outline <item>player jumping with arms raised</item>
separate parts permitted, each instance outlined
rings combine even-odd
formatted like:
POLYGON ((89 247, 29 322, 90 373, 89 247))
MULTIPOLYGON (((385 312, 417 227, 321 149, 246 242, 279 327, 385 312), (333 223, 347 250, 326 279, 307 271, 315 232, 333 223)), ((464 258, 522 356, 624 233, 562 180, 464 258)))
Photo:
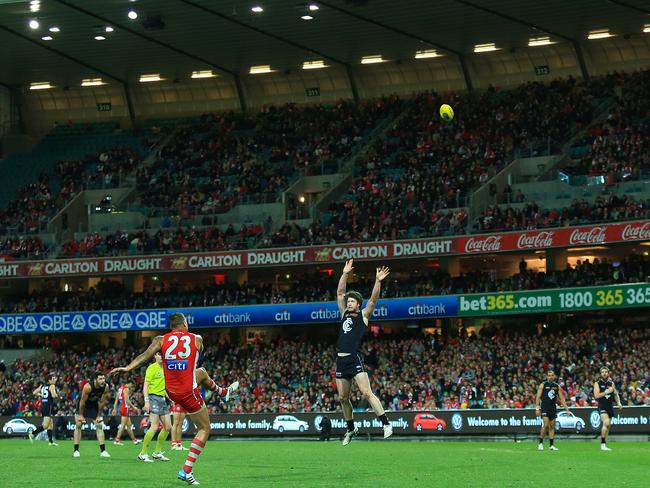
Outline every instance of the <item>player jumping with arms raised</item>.
POLYGON ((598 403, 598 408, 602 422, 601 435, 601 450, 606 451, 610 451, 606 444, 607 439, 611 425, 611 420, 614 416, 613 405, 613 395, 616 399, 618 408, 622 410, 622 407, 619 395, 613 382, 610 378, 610 373, 607 367, 600 368, 600 380, 594 383, 594 396, 598 403))
POLYGON ((198 429, 196 435, 192 441, 189 453, 184 465, 178 474, 178 478, 192 485, 199 485, 193 474, 193 466, 204 448, 210 434, 211 428, 207 409, 198 387, 199 384, 223 398, 228 399, 232 393, 238 389, 239 383, 235 382, 227 388, 219 387, 207 374, 203 368, 197 369, 197 364, 200 353, 203 349, 203 340, 201 336, 189 332, 187 320, 182 313, 173 313, 169 318, 171 331, 163 336, 155 337, 148 349, 137 357, 128 366, 112 369, 111 374, 122 372, 129 372, 152 357, 158 352, 162 353, 165 388, 170 399, 184 407, 198 429))
POLYGON ((339 330, 337 345, 336 370, 336 385, 343 412, 347 425, 347 430, 342 441, 342 445, 348 445, 359 430, 354 426, 352 404, 350 400, 351 380, 354 379, 362 394, 368 401, 383 426, 384 438, 392 436, 392 427, 389 422, 380 401, 372 391, 368 375, 364 368, 363 360, 359 352, 362 338, 368 325, 381 291, 381 282, 389 275, 390 271, 388 267, 381 267, 376 269, 376 278, 371 296, 363 310, 361 308, 363 299, 360 293, 352 291, 346 293, 348 275, 353 271, 353 259, 346 262, 337 289, 337 301, 341 315, 341 326, 339 330))
POLYGON ((543 441, 546 432, 548 431, 550 446, 550 450, 555 451, 560 450, 554 446, 555 426, 555 420, 557 417, 557 400, 559 399, 561 404, 567 413, 570 413, 566 403, 565 397, 562 389, 556 381, 556 376, 553 370, 548 370, 546 380, 539 385, 536 398, 536 415, 541 416, 543 420, 543 424, 541 428, 538 447, 540 451, 544 450, 543 441))

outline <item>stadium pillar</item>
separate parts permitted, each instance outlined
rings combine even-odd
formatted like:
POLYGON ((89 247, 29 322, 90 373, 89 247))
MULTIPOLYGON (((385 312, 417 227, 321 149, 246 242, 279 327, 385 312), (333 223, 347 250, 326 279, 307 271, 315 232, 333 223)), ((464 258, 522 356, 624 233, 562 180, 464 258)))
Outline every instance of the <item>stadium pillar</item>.
POLYGON ((589 80, 590 78, 589 72, 588 72, 584 58, 582 49, 578 41, 573 40, 572 43, 578 61, 582 76, 584 80, 589 80))
POLYGON ((241 79, 239 75, 235 74, 234 76, 234 80, 238 97, 239 102, 241 111, 245 113, 247 111, 246 102, 243 90, 243 86, 241 82, 241 79))
POLYGON ((567 264, 568 252, 564 249, 547 249, 545 254, 546 258, 546 273, 554 271, 562 271, 566 269, 567 264))
POLYGON ((461 67, 461 68, 466 85, 467 90, 471 92, 472 90, 473 92, 473 85, 472 81, 466 61, 465 56, 461 55, 458 56, 461 67))
POLYGON ((350 65, 346 64, 345 66, 346 70, 347 77, 348 77, 352 94, 355 103, 359 101, 359 96, 357 87, 356 82, 353 76, 352 70, 350 65))
POLYGON ((129 117, 131 123, 131 127, 134 128, 135 126, 135 113, 132 99, 128 85, 125 81, 123 86, 129 117))

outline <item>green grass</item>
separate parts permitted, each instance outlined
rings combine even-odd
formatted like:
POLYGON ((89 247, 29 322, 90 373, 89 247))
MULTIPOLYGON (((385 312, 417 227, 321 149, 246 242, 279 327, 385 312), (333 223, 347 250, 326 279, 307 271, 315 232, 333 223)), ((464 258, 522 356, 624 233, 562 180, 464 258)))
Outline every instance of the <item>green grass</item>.
MULTIPOLYGON (((527 487, 648 487, 649 443, 611 442, 612 452, 600 452, 598 442, 558 442, 559 452, 537 452, 535 442, 435 442, 367 441, 357 440, 345 448, 338 443, 259 441, 210 441, 195 468, 195 476, 205 487, 356 487, 478 487, 482 488, 527 487)), ((46 442, 36 442, 32 445, 23 440, 0 440, 0 465, 3 469, 1 487, 137 487, 150 488, 187 486, 175 478, 186 454, 175 451, 168 451, 171 462, 147 464, 137 461, 138 448, 129 443, 122 447, 107 444, 112 459, 100 459, 96 441, 82 441, 81 458, 73 459, 71 442, 60 442, 59 448, 49 447, 46 442)))

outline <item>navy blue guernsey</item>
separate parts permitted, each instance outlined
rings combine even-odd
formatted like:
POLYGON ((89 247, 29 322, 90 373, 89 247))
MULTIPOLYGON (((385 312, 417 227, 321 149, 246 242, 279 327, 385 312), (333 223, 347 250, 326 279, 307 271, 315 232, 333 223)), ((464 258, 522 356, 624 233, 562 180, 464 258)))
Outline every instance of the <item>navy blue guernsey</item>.
MULTIPOLYGON (((612 393, 598 399, 598 404, 599 408, 604 409, 613 408, 613 399, 614 393, 612 393)), ((610 380, 603 381, 601 378, 598 382, 601 394, 605 392, 609 387, 614 386, 614 383, 610 380)))
MULTIPOLYGON (((88 396, 86 402, 86 406, 92 405, 97 407, 101 398, 108 387, 107 383, 102 387, 96 387, 93 381, 88 383, 91 387, 91 391, 88 396)), ((80 397, 81 399, 81 394, 80 397)))
POLYGON ((559 396, 559 387, 558 383, 554 382, 545 381, 543 384, 543 389, 542 393, 541 400, 542 409, 546 408, 555 409, 556 407, 557 399, 559 396))
POLYGON ((49 385, 46 385, 41 387, 40 392, 41 400, 43 405, 45 405, 51 403, 49 385))
POLYGON ((362 315, 364 313, 360 312, 355 316, 348 312, 344 312, 341 322, 337 343, 337 352, 344 353, 355 354, 359 352, 362 339, 366 329, 366 325, 362 315))

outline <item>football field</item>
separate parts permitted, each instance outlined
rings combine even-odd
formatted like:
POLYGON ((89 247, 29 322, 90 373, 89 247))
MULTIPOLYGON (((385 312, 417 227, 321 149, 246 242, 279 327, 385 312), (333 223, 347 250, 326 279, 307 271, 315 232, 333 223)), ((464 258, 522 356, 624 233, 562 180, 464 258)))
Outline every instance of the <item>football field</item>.
MULTIPOLYGON (((455 487, 503 488, 508 487, 647 487, 650 443, 611 442, 612 452, 600 452, 598 442, 558 442, 559 452, 537 452, 535 442, 442 442, 368 441, 356 440, 345 448, 337 442, 322 443, 299 441, 210 441, 195 467, 195 475, 202 486, 213 487, 455 487)), ((97 442, 85 441, 81 444, 81 458, 73 458, 71 441, 61 441, 58 447, 49 447, 45 441, 32 444, 23 440, 0 440, 0 465, 4 466, 1 487, 45 486, 49 487, 137 487, 150 488, 187 486, 175 478, 185 458, 185 452, 168 451, 171 462, 143 463, 137 460, 138 447, 128 443, 121 447, 107 444, 112 459, 100 458, 97 442)))

